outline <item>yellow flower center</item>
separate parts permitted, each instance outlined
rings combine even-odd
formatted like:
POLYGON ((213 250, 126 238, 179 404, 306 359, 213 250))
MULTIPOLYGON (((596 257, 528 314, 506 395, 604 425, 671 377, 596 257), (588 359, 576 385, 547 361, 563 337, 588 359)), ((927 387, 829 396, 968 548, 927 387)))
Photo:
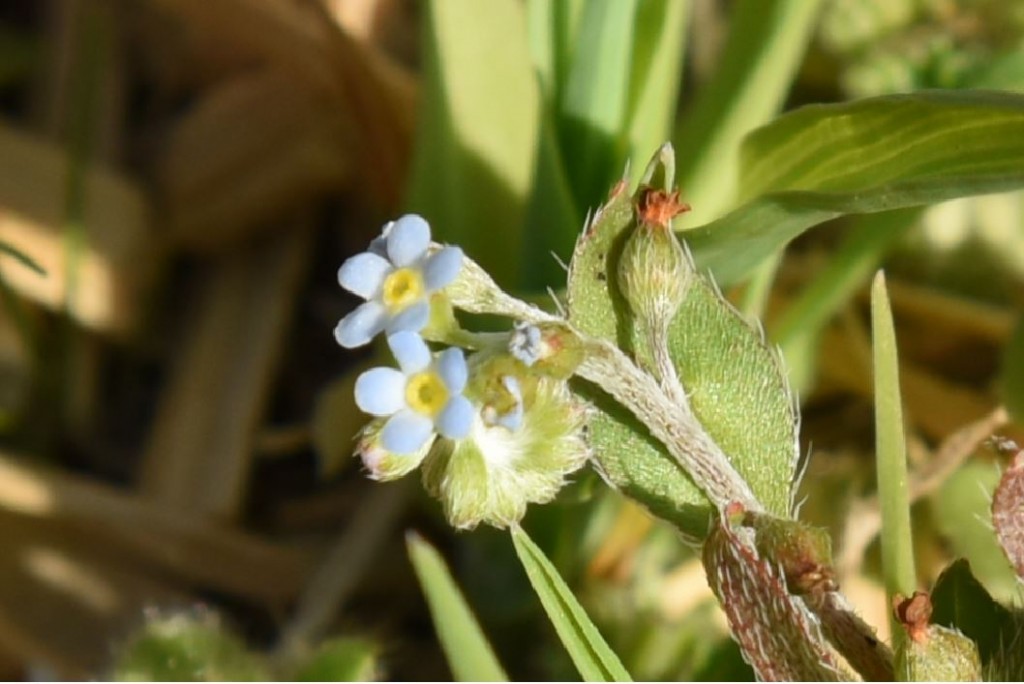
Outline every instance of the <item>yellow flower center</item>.
POLYGON ((418 270, 410 268, 401 268, 395 270, 385 278, 382 289, 382 301, 389 310, 393 312, 400 311, 406 308, 411 304, 423 297, 425 289, 422 277, 418 270))
POLYGON ((427 371, 412 376, 408 381, 406 388, 406 402, 408 406, 418 413, 433 417, 437 415, 444 407, 448 400, 448 391, 443 381, 435 372, 427 371))

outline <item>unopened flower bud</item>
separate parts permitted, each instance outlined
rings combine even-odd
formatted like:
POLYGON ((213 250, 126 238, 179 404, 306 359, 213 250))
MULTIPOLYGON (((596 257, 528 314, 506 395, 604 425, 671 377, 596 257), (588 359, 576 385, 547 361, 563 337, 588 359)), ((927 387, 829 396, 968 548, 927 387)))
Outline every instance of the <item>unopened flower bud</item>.
POLYGON ((430 451, 435 439, 428 439, 415 452, 408 454, 396 454, 385 448, 382 442, 381 433, 387 420, 378 418, 368 423, 357 437, 356 455, 361 458, 368 475, 371 479, 384 482, 395 480, 404 476, 419 466, 430 451))
POLYGON ((671 230, 672 216, 687 210, 688 206, 679 202, 677 194, 647 189, 642 193, 638 208, 638 224, 625 243, 618 266, 618 284, 629 307, 642 324, 655 329, 665 329, 677 311, 686 292, 692 270, 682 246, 671 230))
POLYGON ((930 597, 922 592, 915 592, 914 596, 907 598, 897 595, 894 599, 894 608, 899 622, 906 631, 906 638, 896 641, 895 668, 896 679, 900 681, 982 681, 982 671, 977 645, 968 637, 956 630, 930 623, 932 608, 930 597))
POLYGON ((517 323, 509 341, 508 349, 510 354, 527 367, 540 374, 561 379, 569 379, 583 360, 584 354, 582 344, 577 335, 567 325, 556 323, 535 324, 517 323))

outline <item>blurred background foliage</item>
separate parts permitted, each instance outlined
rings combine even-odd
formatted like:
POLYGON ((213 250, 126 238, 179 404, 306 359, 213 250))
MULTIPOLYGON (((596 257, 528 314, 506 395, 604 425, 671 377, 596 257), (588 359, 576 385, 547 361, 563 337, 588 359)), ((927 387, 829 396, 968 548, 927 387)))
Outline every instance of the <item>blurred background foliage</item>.
MULTIPOLYGON (((353 378, 373 359, 339 350, 330 331, 355 302, 336 286, 335 269, 402 210, 422 212, 442 241, 458 243, 505 287, 550 305, 583 221, 621 177, 635 179, 660 142, 673 141, 683 198, 694 206, 679 227, 699 227, 751 198, 740 182, 740 143, 749 132, 800 105, 935 88, 1024 91, 1024 3, 995 0, 487 0, 10 0, 0 6, 0 577, 0 677, 220 679, 445 679, 451 676, 405 547, 403 530, 415 530, 439 550, 513 679, 573 679, 577 674, 544 618, 506 535, 490 529, 454 535, 414 481, 381 486, 366 480, 349 452, 361 419, 351 400, 353 378)), ((804 484, 803 516, 832 530, 844 589, 871 624, 887 630, 887 608, 878 575, 866 283, 885 264, 897 328, 911 465, 940 472, 912 492, 919 582, 927 587, 952 558, 963 556, 994 597, 1019 603, 1019 588, 985 520, 1000 461, 979 444, 994 430, 1020 439, 1024 400, 1024 203, 1017 192, 839 219, 801 236, 782 254, 766 254, 725 292, 782 347, 803 408, 803 450, 815 450, 804 484)), ((525 523, 636 679, 749 679, 695 555, 670 530, 584 472, 551 505, 531 511, 525 523)))

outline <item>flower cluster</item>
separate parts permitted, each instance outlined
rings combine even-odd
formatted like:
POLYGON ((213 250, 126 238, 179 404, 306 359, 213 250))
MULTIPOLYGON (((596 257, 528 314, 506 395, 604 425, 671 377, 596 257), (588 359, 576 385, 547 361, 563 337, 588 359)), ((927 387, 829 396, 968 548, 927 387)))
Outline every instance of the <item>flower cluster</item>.
POLYGON ((402 477, 423 463, 424 485, 441 501, 450 522, 458 528, 470 528, 482 522, 505 527, 524 516, 527 504, 548 501, 556 494, 568 474, 582 466, 589 454, 582 438, 583 408, 570 394, 564 376, 551 372, 551 359, 566 347, 564 328, 546 330, 520 322, 508 336, 482 336, 468 360, 464 350, 454 345, 434 353, 423 338, 426 331, 434 341, 478 339, 458 327, 446 289, 465 273, 465 257, 458 247, 433 244, 428 223, 418 215, 407 215, 387 224, 367 250, 346 260, 337 274, 342 287, 366 300, 338 324, 334 336, 343 348, 363 346, 382 333, 398 367, 377 367, 360 374, 355 385, 355 404, 372 418, 360 435, 357 451, 372 478, 385 481, 402 477))

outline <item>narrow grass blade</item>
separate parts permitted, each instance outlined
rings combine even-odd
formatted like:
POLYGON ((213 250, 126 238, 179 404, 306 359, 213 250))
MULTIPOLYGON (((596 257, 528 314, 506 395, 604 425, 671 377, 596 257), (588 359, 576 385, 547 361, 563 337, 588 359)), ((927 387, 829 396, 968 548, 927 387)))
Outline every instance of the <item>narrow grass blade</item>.
POLYGON ((631 69, 627 135, 628 151, 631 161, 631 181, 637 182, 645 169, 640 162, 651 157, 663 143, 671 137, 682 78, 687 22, 691 0, 656 0, 640 3, 637 9, 631 69))
POLYGON ((534 169, 535 147, 541 109, 539 91, 528 45, 524 8, 515 0, 493 0, 484 3, 473 0, 433 0, 424 4, 424 74, 409 205, 433 223, 437 240, 458 243, 501 283, 509 287, 515 282, 517 262, 508 255, 520 253, 527 198, 534 169))
POLYGON ((632 680, 617 656, 608 645, 551 563, 520 527, 512 529, 512 537, 516 552, 527 574, 529 579, 558 635, 584 680, 590 682, 627 682, 632 680))
POLYGON ((619 174, 622 155, 622 135, 628 109, 630 71, 637 0, 593 0, 584 6, 576 38, 571 66, 562 96, 559 128, 564 158, 572 160, 574 175, 570 178, 577 203, 587 207, 596 203, 615 174, 619 174))
MULTIPOLYGON (((882 518, 881 543, 883 571, 887 593, 890 600, 897 594, 911 596, 917 587, 913 554, 905 441, 898 369, 896 341, 890 303, 887 294, 884 273, 880 271, 874 278, 871 293, 875 395, 877 479, 882 518)), ((903 627, 893 619, 892 626, 894 635, 904 635, 903 627)))
POLYGON ((456 585, 439 553, 418 535, 411 533, 407 537, 407 549, 422 588, 426 596, 436 630, 451 670, 457 681, 505 681, 509 680, 460 591, 456 585))
POLYGON ((685 194, 693 206, 693 212, 685 218, 685 225, 697 225, 715 218, 730 207, 739 194, 746 195, 746 188, 737 188, 741 141, 748 132, 765 123, 779 110, 789 89, 809 38, 821 0, 740 0, 733 5, 730 30, 718 70, 709 80, 709 87, 702 91, 692 111, 679 122, 674 143, 680 154, 679 180, 685 194))

